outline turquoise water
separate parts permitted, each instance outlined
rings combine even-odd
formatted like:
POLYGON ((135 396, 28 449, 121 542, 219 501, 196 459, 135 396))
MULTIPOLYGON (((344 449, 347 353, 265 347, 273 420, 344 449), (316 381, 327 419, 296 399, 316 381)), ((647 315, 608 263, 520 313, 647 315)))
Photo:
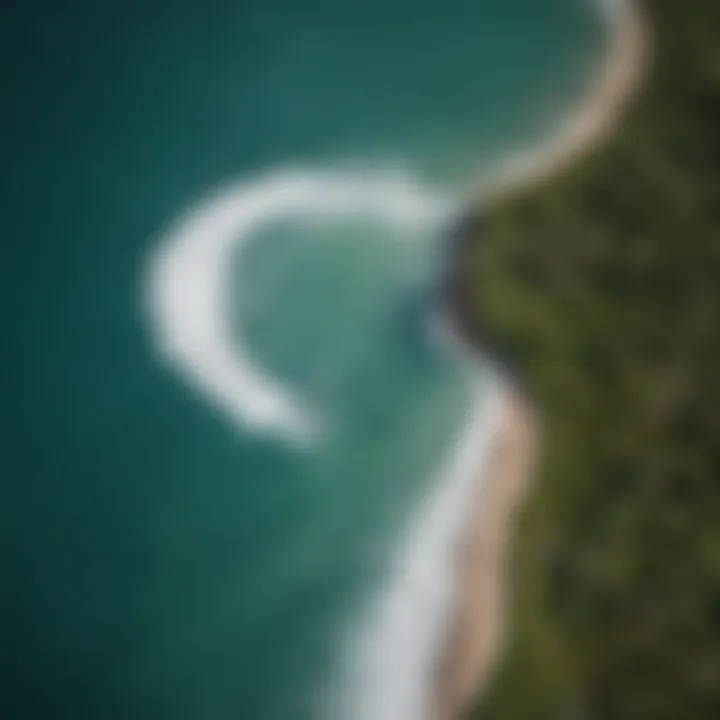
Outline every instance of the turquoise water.
MULTIPOLYGON (((2 595, 3 717, 309 720, 416 720, 411 700, 389 699, 385 711, 359 697, 393 693, 404 681, 373 686, 375 659, 389 650, 366 648, 358 668, 349 659, 382 594, 394 587, 415 623, 400 639, 421 636, 435 619, 414 605, 397 577, 398 540, 445 473, 454 438, 468 419, 475 377, 436 337, 429 322, 444 222, 472 183, 515 150, 541 138, 580 95, 603 47, 603 25, 594 7, 580 0, 312 1, 53 2, 39 0, 6 11, 0 32, 7 70, 4 84, 3 283, 1 291, 5 354, 2 595), (158 320, 153 295, 165 277, 159 248, 174 256, 181 235, 224 194, 232 205, 259 188, 270 194, 289 187, 304 196, 291 212, 272 205, 248 232, 231 227, 232 244, 219 266, 226 286, 217 330, 197 352, 216 306, 200 313, 219 275, 201 273, 213 242, 206 229, 198 235, 180 292, 164 294, 170 314, 158 320), (299 445, 283 421, 262 423, 255 404, 239 398, 234 381, 212 385, 221 342, 264 374, 244 377, 258 391, 274 386, 285 400, 292 395, 310 431, 299 445), (191 316, 198 326, 176 347, 163 346, 162 333, 185 328, 191 316), (338 211, 325 208, 332 191, 345 188, 353 198, 338 211), (308 182, 320 185, 319 200, 303 211, 308 182), (355 200, 384 187, 373 200, 355 200)), ((388 656, 403 665, 412 650, 397 641, 388 656)))

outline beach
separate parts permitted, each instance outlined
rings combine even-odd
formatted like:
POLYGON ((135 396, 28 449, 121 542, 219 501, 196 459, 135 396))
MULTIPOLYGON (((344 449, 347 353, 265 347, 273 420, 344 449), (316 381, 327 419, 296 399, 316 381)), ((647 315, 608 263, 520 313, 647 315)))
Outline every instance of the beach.
POLYGON ((439 674, 439 690, 436 696, 436 718, 459 718, 471 699, 487 685, 502 644, 506 597, 507 562, 514 518, 526 493, 533 461, 537 436, 534 411, 528 401, 509 385, 499 390, 500 400, 483 480, 476 493, 472 524, 464 535, 457 550, 457 592, 455 606, 455 619, 448 637, 448 650, 439 674))
POLYGON ((512 196, 554 177, 574 161, 600 144, 615 127, 628 100, 637 88, 648 60, 648 47, 646 27, 635 0, 600 0, 608 21, 608 51, 588 94, 567 120, 560 124, 556 132, 537 148, 510 159, 479 192, 484 207, 507 201, 512 196))
MULTIPOLYGON (((491 681, 502 651, 508 594, 508 568, 515 518, 528 495, 538 443, 538 411, 510 379, 499 381, 499 408, 482 474, 475 496, 475 511, 457 546, 454 609, 438 671, 435 692, 435 717, 439 720, 453 720, 462 717, 491 681)), ((643 75, 648 55, 647 31, 640 12, 634 2, 606 2, 609 24, 609 53, 586 99, 550 140, 536 151, 509 165, 491 190, 485 191, 483 205, 508 201, 511 196, 553 177, 580 156, 589 152, 611 133, 643 75)))

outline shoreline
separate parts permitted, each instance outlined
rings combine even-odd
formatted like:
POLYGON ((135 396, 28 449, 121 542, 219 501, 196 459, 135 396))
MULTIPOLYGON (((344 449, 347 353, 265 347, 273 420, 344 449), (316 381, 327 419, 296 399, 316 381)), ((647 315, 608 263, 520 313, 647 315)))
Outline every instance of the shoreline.
POLYGON ((580 100, 579 105, 538 148, 514 157, 478 189, 477 195, 484 206, 507 202, 510 197, 541 183, 545 183, 602 142, 617 125, 628 100, 633 96, 648 65, 649 47, 646 23, 636 0, 595 0, 608 25, 608 52, 595 78, 591 79, 588 96, 580 100))
MULTIPOLYGON (((499 406, 481 481, 477 483, 472 524, 461 533, 456 551, 453 605, 445 635, 446 640, 435 675, 432 717, 437 720, 458 720, 468 711, 472 703, 486 688, 499 661, 504 641, 504 627, 508 589, 507 573, 514 518, 528 495, 538 446, 537 413, 512 378, 503 377, 495 382, 499 406)), ((638 88, 648 62, 647 27, 635 0, 600 0, 609 25, 609 52, 596 79, 592 82, 589 96, 551 138, 538 149, 507 165, 489 189, 480 195, 483 206, 498 204, 541 182, 546 182, 600 144, 617 125, 627 104, 638 88)))
POLYGON ((444 720, 459 718, 471 702, 488 684, 502 647, 507 588, 506 575, 508 568, 507 560, 514 518, 528 489, 537 443, 535 415, 528 400, 507 382, 500 381, 495 384, 496 410, 487 455, 483 462, 482 482, 477 482, 473 499, 472 521, 463 534, 456 550, 455 618, 447 635, 446 653, 438 677, 439 691, 435 694, 433 717, 444 720))

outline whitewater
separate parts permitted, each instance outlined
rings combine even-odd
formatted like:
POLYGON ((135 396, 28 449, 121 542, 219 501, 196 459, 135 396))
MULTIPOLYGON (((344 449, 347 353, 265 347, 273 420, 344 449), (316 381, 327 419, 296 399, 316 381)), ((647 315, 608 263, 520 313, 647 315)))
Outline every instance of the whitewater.
POLYGON ((158 352, 194 387, 245 428, 277 436, 294 444, 304 445, 321 432, 322 422, 304 400, 257 365, 243 345, 230 338, 228 327, 230 284, 230 258, 244 248, 263 225, 281 218, 371 216, 398 228, 439 227, 451 214, 452 202, 425 190, 405 175, 283 169, 254 182, 244 182, 222 189, 184 217, 157 244, 148 266, 145 288, 145 304, 153 326, 158 352))

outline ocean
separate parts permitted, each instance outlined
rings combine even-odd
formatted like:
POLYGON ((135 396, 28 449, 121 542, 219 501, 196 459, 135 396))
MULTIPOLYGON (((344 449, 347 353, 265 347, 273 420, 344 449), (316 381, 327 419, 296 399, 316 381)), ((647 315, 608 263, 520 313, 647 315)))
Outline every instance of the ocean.
POLYGON ((480 463, 492 397, 491 374, 452 348, 435 302, 445 256, 443 234, 482 182, 506 161, 540 142, 584 95, 605 49, 606 23, 592 0, 252 0, 124 0, 29 0, 2 11, 4 149, 2 303, 5 368, 0 622, 3 718, 234 720, 423 720, 447 602, 449 547, 461 521, 469 469, 480 463))

